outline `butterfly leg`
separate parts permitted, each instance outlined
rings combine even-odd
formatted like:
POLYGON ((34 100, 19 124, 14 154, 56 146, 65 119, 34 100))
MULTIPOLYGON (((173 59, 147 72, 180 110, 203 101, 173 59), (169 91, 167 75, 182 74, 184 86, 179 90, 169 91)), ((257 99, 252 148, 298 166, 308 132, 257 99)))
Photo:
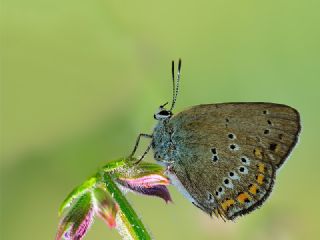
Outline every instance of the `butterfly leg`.
MULTIPOLYGON (((133 156, 135 153, 139 144, 141 137, 150 138, 152 138, 152 135, 148 134, 140 133, 138 137, 137 138, 134 148, 132 152, 129 156, 130 158, 133 157, 133 156)), ((148 147, 148 148, 144 154, 143 153, 143 158, 150 149, 151 145, 151 144, 148 147)))
POLYGON ((135 164, 137 164, 141 161, 143 160, 143 159, 149 151, 151 148, 152 144, 151 142, 143 154, 136 163, 135 161, 135 164))

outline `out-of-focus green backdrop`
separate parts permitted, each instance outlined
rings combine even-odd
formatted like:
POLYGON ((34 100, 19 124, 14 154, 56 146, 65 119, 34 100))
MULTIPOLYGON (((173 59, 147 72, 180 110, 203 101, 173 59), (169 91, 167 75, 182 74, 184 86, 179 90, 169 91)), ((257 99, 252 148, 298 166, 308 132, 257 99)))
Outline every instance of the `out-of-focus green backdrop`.
MULTIPOLYGON (((261 209, 234 222, 228 223, 209 217, 193 206, 172 187, 171 192, 175 203, 167 205, 159 199, 133 195, 128 197, 156 239, 319 239, 320 160, 319 156, 320 88, 320 1, 273 0, 269 1, 131 1, 99 0, 84 1, 40 0, 5 0, 1 5, 1 207, 0 238, 6 240, 26 239, 39 240, 54 238, 58 221, 57 210, 61 202, 71 189, 96 171, 104 162, 129 154, 139 132, 151 132, 154 124, 153 114, 159 105, 169 100, 171 96, 170 64, 173 59, 183 58, 181 89, 176 111, 195 104, 235 101, 266 101, 289 104, 301 112, 303 128, 300 141, 287 164, 280 171, 274 191, 271 197, 261 209)), ((98 219, 85 239, 119 239, 117 232, 109 229, 98 219)))

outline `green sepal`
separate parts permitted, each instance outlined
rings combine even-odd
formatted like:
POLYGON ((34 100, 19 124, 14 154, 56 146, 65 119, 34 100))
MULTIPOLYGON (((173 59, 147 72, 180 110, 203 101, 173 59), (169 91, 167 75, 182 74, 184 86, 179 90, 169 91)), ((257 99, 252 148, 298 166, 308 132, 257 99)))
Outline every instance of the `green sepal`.
POLYGON ((63 235, 67 234, 69 239, 81 239, 86 233, 90 226, 93 219, 93 210, 92 197, 90 192, 85 192, 77 198, 77 199, 63 218, 60 223, 58 229, 56 240, 60 240, 63 236, 63 235))
POLYGON ((61 215, 63 211, 71 205, 75 199, 77 199, 80 195, 86 191, 90 190, 96 183, 97 182, 97 178, 96 177, 92 177, 86 181, 85 182, 74 189, 72 190, 62 203, 59 209, 59 215, 61 215))
MULTIPOLYGON (((137 178, 152 174, 156 174, 165 177, 163 167, 157 164, 145 162, 139 162, 137 165, 138 159, 134 158, 124 158, 119 161, 118 159, 117 168, 112 168, 112 176, 116 178, 137 178)), ((104 172, 110 172, 110 168, 107 168, 107 171, 103 168, 104 172)), ((112 166, 116 165, 112 162, 112 166)))

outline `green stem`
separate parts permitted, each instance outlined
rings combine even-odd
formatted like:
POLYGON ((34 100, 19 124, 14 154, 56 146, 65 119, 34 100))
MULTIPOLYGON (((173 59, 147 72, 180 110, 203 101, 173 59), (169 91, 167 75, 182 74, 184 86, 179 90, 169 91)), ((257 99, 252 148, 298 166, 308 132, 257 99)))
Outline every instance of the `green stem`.
POLYGON ((134 240, 151 240, 151 237, 140 219, 120 190, 117 186, 116 184, 109 173, 105 172, 103 175, 105 184, 108 191, 113 197, 118 204, 120 209, 123 214, 121 216, 121 220, 122 218, 124 224, 131 236, 134 240))

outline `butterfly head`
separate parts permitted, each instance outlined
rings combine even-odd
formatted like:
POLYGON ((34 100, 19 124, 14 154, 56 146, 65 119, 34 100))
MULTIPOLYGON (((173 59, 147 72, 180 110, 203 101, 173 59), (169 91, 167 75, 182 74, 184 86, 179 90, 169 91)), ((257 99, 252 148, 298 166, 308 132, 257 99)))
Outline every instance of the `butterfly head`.
POLYGON ((181 64, 181 59, 179 59, 177 77, 176 81, 175 79, 174 68, 174 61, 172 61, 172 71, 173 89, 173 94, 172 101, 170 109, 166 109, 165 107, 168 103, 168 102, 160 106, 158 110, 154 115, 154 119, 161 121, 163 121, 171 118, 173 114, 172 111, 174 108, 176 101, 179 89, 180 76, 181 64))
POLYGON ((166 109, 165 107, 168 103, 168 102, 160 106, 158 110, 154 115, 154 119, 162 121, 160 120, 163 120, 170 119, 172 116, 173 115, 171 110, 166 109))

